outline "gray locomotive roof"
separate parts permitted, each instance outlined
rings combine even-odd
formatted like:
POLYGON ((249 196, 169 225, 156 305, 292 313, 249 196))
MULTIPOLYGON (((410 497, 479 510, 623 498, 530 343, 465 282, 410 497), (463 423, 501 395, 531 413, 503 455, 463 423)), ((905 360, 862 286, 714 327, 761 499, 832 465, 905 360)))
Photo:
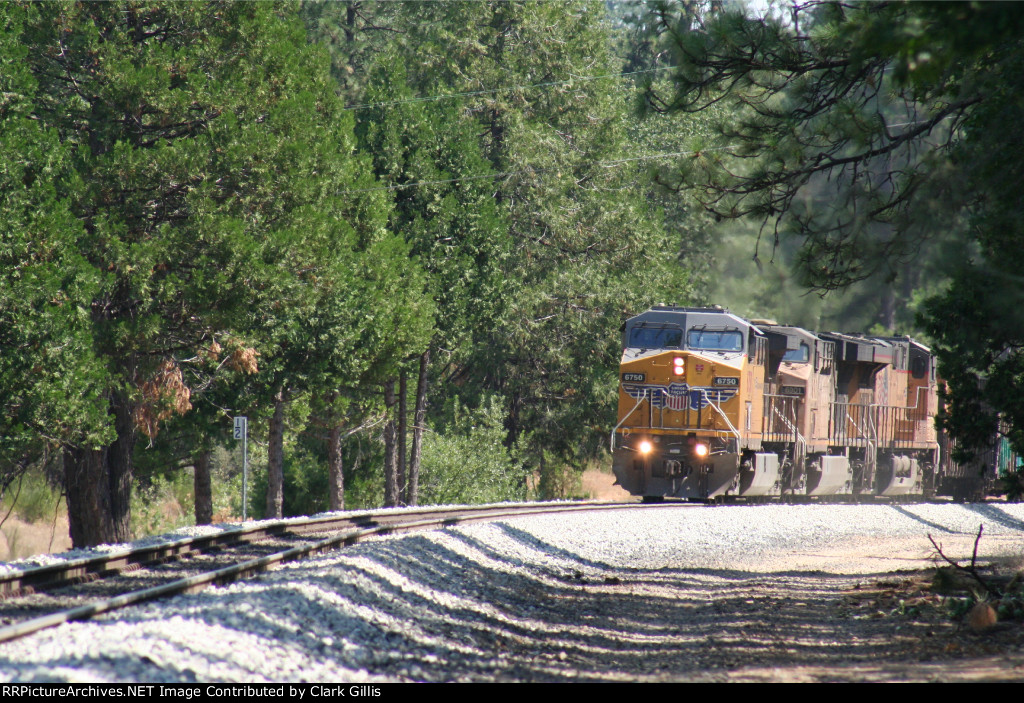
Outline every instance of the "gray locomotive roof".
POLYGON ((930 354, 931 352, 930 348, 907 335, 903 335, 899 336, 894 336, 878 337, 878 339, 889 343, 902 342, 909 343, 910 346, 915 347, 925 352, 930 354))
POLYGON ((802 328, 787 325, 769 324, 762 323, 756 326, 763 332, 770 335, 780 335, 786 338, 786 349, 795 349, 799 348, 799 343, 803 341, 813 348, 815 342, 820 340, 819 336, 812 332, 802 328))
POLYGON ((656 325, 661 324, 677 325, 681 328, 686 329, 705 326, 710 329, 719 329, 726 328, 747 331, 752 329, 759 335, 763 334, 756 326, 722 308, 708 308, 665 306, 657 306, 626 320, 625 327, 630 328, 646 324, 656 325))
POLYGON ((881 339, 834 332, 823 332, 818 335, 824 339, 836 342, 836 357, 838 361, 844 361, 865 362, 881 364, 888 364, 893 362, 893 344, 881 339))

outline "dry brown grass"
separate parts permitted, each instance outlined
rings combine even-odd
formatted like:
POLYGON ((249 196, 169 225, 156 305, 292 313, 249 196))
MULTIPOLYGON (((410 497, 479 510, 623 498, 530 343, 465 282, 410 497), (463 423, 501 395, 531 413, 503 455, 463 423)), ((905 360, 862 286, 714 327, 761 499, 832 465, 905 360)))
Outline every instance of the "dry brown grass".
POLYGON ((55 523, 51 520, 32 523, 26 522, 12 515, 4 523, 0 531, 0 561, 11 561, 39 554, 63 552, 72 549, 67 519, 64 515, 59 516, 55 523))
POLYGON ((584 494, 596 500, 603 500, 616 501, 630 499, 630 494, 624 489, 619 486, 614 485, 615 479, 613 473, 592 469, 588 469, 583 472, 582 483, 582 489, 584 494))

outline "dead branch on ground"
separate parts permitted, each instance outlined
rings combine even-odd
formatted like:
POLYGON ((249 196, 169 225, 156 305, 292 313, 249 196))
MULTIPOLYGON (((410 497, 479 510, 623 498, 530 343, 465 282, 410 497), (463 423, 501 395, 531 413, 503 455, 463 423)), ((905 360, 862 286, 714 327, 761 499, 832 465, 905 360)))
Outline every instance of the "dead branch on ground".
POLYGON ((977 570, 977 558, 978 548, 983 530, 983 524, 979 526, 979 530, 974 543, 974 547, 969 566, 963 566, 957 561, 946 556, 942 550, 941 545, 937 544, 929 532, 928 537, 939 556, 958 571, 968 574, 972 578, 980 585, 989 596, 994 596, 998 595, 994 589, 984 580, 977 570))

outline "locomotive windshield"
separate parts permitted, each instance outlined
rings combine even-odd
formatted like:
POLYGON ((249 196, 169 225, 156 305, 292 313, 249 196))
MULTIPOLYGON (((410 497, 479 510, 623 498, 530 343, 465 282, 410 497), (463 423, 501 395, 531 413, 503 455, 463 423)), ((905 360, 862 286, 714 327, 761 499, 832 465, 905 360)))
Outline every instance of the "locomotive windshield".
POLYGON ((809 347, 806 343, 800 343, 799 348, 786 351, 783 357, 782 361, 787 362, 805 363, 809 361, 810 354, 809 347))
POLYGON ((628 346, 632 348, 652 349, 669 348, 679 348, 682 341, 682 330, 675 327, 634 327, 630 332, 628 346))
POLYGON ((711 330, 692 328, 687 333, 687 348, 705 350, 739 352, 743 351, 743 334, 736 330, 711 330))

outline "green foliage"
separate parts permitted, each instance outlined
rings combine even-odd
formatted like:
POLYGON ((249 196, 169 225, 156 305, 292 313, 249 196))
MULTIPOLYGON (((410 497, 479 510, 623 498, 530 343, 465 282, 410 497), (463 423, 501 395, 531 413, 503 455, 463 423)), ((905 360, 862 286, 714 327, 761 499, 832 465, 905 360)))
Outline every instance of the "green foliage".
POLYGON ((327 475, 322 463, 299 445, 287 454, 284 468, 285 484, 284 515, 312 515, 327 510, 327 475))
POLYGON ((240 506, 242 461, 239 442, 230 441, 227 446, 221 445, 215 446, 212 451, 210 467, 213 498, 213 519, 215 523, 230 519, 240 518, 240 506))
POLYGON ((82 233, 82 226, 70 210, 66 196, 56 186, 71 172, 71 150, 61 143, 59 132, 36 120, 34 110, 39 88, 27 61, 32 49, 20 40, 24 26, 38 18, 39 7, 5 4, 0 9, 0 194, 0 335, 0 466, 5 474, 13 464, 23 466, 41 454, 44 435, 50 443, 84 436, 92 442, 110 438, 105 402, 99 395, 107 372, 93 355, 89 338, 89 306, 101 278, 75 246, 82 233))
POLYGON ((36 465, 25 472, 9 486, 0 499, 0 517, 9 513, 16 515, 25 522, 54 521, 55 512, 59 511, 62 500, 59 490, 54 488, 40 467, 36 465))
MULTIPOLYGON (((266 459, 261 456, 261 461, 254 461, 251 455, 248 474, 246 515, 248 520, 258 520, 266 518, 266 495, 268 479, 266 459)), ((242 474, 237 474, 232 479, 232 514, 239 519, 242 515, 242 474)))
MULTIPOLYGON (((286 431, 284 450, 284 485, 282 515, 287 516, 310 515, 327 510, 327 476, 325 444, 320 436, 323 429, 311 424, 305 426, 293 418, 288 424, 295 429, 286 431)), ((382 471, 383 457, 378 438, 362 433, 352 436, 342 444, 344 472, 345 510, 378 509, 383 504, 384 488, 382 471)), ((212 465, 214 480, 214 514, 241 518, 242 470, 239 446, 232 446, 225 450, 215 448, 212 465)), ((249 489, 248 515, 251 520, 267 518, 265 497, 268 483, 267 453, 250 439, 249 489)))
POLYGON ((379 461, 362 465, 361 470, 349 471, 345 477, 345 510, 366 510, 378 508, 384 505, 384 479, 383 474, 379 467, 383 465, 382 455, 379 461))
POLYGON ((121 539, 128 509, 132 446, 138 430, 154 441, 175 415, 191 414, 153 448, 172 465, 186 465, 191 453, 214 441, 208 428, 242 407, 257 421, 278 390, 296 398, 313 388, 368 384, 390 373, 401 358, 426 346, 434 311, 424 278, 402 239, 388 231, 388 195, 375 186, 368 162, 354 153, 353 119, 335 93, 326 52, 308 42, 295 5, 260 3, 191 3, 143 6, 132 3, 53 3, 5 5, 0 40, 4 104, 0 105, 0 150, 11 150, 0 169, 0 186, 15 193, 0 213, 0 343, 20 352, 0 359, 0 382, 6 408, 0 429, 5 462, 28 462, 43 433, 76 451, 68 476, 93 488, 112 486, 113 494, 84 501, 73 491, 72 530, 78 541, 102 540, 108 523, 121 539), (86 477, 86 466, 97 464, 102 475, 86 477), (105 451, 116 436, 125 451, 105 451), (75 532, 75 525, 95 524, 96 531, 75 532), (198 446, 188 447, 178 438, 192 436, 198 446))
POLYGON ((976 599, 972 597, 952 597, 945 600, 945 604, 948 614, 951 619, 958 620, 963 619, 977 603, 976 599))
POLYGON ((451 402, 448 409, 449 420, 435 431, 426 433, 423 450, 420 484, 421 504, 442 504, 485 503, 522 500, 525 496, 526 477, 520 450, 507 450, 504 445, 506 417, 499 397, 486 397, 477 409, 467 409, 457 399, 451 402))
POLYGON ((546 457, 538 472, 536 486, 536 497, 540 500, 552 500, 581 499, 585 498, 582 489, 582 472, 567 464, 546 457))
MULTIPOLYGON (((284 469, 284 499, 282 513, 284 517, 316 514, 328 510, 327 495, 327 475, 324 457, 319 454, 316 442, 294 441, 290 433, 285 448, 284 469)), ((348 442, 346 454, 345 489, 345 510, 370 509, 380 507, 383 502, 383 477, 380 469, 382 458, 379 451, 371 451, 370 456, 360 456, 361 451, 356 441, 348 442)), ((266 454, 261 452, 250 464, 248 515, 250 519, 258 520, 267 518, 265 497, 268 479, 266 454)), ((230 496, 233 517, 241 517, 241 474, 235 473, 231 477, 230 496)))
MULTIPOLYGON (((964 199, 971 209, 971 241, 963 243, 956 261, 949 266, 950 281, 946 290, 926 301, 921 320, 935 340, 941 375, 946 380, 952 401, 941 421, 967 450, 988 447, 997 428, 1019 454, 1024 453, 1024 323, 1024 223, 1024 214, 1016 181, 1024 176, 1024 144, 1019 139, 1000 136, 1008 118, 1019 113, 1024 89, 1024 42, 1018 39, 1000 49, 1000 60, 977 68, 984 83, 984 98, 966 120, 965 136, 955 152, 972 188, 964 199)), ((1024 22, 1024 8, 1016 10, 1017 21, 1024 22)))
POLYGON ((179 472, 166 477, 158 476, 149 481, 138 484, 132 495, 131 526, 131 539, 139 539, 147 536, 163 534, 185 526, 194 525, 194 510, 192 476, 186 472, 179 472))
POLYGON ((328 45, 336 75, 357 119, 361 144, 374 154, 374 171, 395 193, 394 227, 402 232, 429 276, 430 290, 438 304, 432 378, 434 392, 476 407, 486 393, 506 398, 506 446, 529 434, 561 460, 579 464, 601 447, 613 412, 619 326, 625 317, 658 301, 689 302, 695 285, 687 267, 697 268, 697 247, 679 243, 691 233, 682 214, 666 226, 662 203, 650 204, 651 186, 628 133, 631 86, 616 78, 618 60, 610 54, 611 36, 602 3, 525 2, 516 3, 307 3, 303 11, 312 35, 328 45), (680 267, 675 255, 681 248, 694 255, 680 267))
POLYGON ((373 155, 374 169, 381 180, 396 189, 391 227, 401 233, 429 277, 429 290, 436 303, 437 342, 445 349, 457 349, 465 344, 474 327, 495 318, 500 312, 506 287, 503 274, 511 254, 512 245, 504 215, 493 198, 492 169, 481 153, 476 124, 457 100, 428 103, 414 102, 402 59, 393 53, 386 53, 375 62, 363 99, 371 106, 360 110, 357 131, 362 146, 373 155))
POLYGON ((715 261, 711 269, 713 281, 708 299, 744 317, 768 319, 816 330, 866 332, 879 335, 910 334, 927 343, 929 339, 916 317, 926 299, 940 289, 941 273, 938 266, 947 258, 933 249, 931 258, 903 266, 898 279, 891 280, 877 276, 852 284, 840 293, 823 294, 819 291, 808 290, 792 267, 797 245, 792 239, 782 239, 776 248, 760 239, 757 223, 742 221, 724 221, 714 227, 715 261))
MULTIPOLYGON (((478 331, 474 352, 463 373, 472 384, 507 398, 509 440, 529 433, 533 442, 565 460, 577 463, 592 455, 602 443, 612 411, 618 351, 617 330, 625 316, 660 300, 687 303, 690 291, 688 276, 671 255, 677 245, 648 206, 635 162, 606 165, 632 155, 625 128, 629 91, 619 80, 595 80, 540 89, 514 89, 470 100, 485 138, 484 146, 495 169, 512 175, 496 183, 496 194, 508 208, 509 227, 517 249, 504 274, 516 283, 506 298, 503 315, 478 331)), ((617 73, 601 6, 593 4, 524 3, 495 6, 458 6, 460 32, 464 46, 487 46, 487 51, 451 56, 437 66, 464 90, 562 80, 574 75, 597 76, 617 73)))
POLYGON ((1007 500, 1014 501, 1019 501, 1024 499, 1024 470, 1019 469, 1010 470, 999 477, 998 482, 1000 492, 1006 496, 1007 500))
MULTIPOLYGON (((615 78, 621 60, 610 54, 611 34, 602 3, 9 3, 0 8, 0 466, 7 475, 21 470, 55 441, 81 459, 103 457, 103 475, 81 479, 91 486, 130 486, 135 456, 146 492, 131 503, 142 511, 132 530, 151 530, 164 518, 139 499, 170 500, 168 492, 199 449, 217 446, 232 414, 248 414, 254 440, 266 441, 266 423, 279 393, 286 403, 285 508, 290 513, 321 509, 324 451, 317 441, 295 440, 296 427, 356 425, 379 414, 379 385, 431 345, 432 424, 442 430, 427 439, 424 454, 444 466, 442 447, 465 450, 478 441, 483 495, 522 495, 526 441, 536 462, 576 468, 599 450, 614 414, 618 329, 623 318, 655 302, 689 303, 701 284, 708 221, 657 194, 640 161, 670 142, 701 137, 709 122, 677 120, 665 131, 640 126, 628 114, 635 86, 615 78), (443 420, 444 407, 479 407, 477 428, 443 420), (439 92, 461 93, 458 97, 420 101, 439 92)), ((367 433, 344 442, 347 501, 350 507, 380 504, 379 451, 367 433)), ((216 492, 239 479, 234 470, 214 482, 216 492)), ((98 504, 128 503, 126 495, 99 496, 98 504)), ((444 478, 438 496, 458 494, 444 478)))

